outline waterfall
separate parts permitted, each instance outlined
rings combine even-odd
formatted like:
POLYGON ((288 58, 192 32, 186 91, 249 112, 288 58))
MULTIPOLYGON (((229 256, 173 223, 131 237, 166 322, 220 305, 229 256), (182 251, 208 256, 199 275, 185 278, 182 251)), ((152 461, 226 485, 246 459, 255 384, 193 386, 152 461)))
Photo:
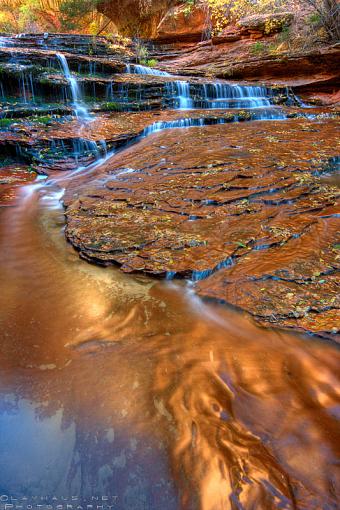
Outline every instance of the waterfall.
POLYGON ((56 55, 62 67, 64 75, 70 86, 72 97, 72 102, 74 107, 75 113, 77 117, 81 117, 89 120, 89 115, 88 111, 83 102, 81 92, 76 79, 71 73, 66 59, 63 54, 57 53, 56 55))
POLYGON ((32 73, 26 74, 25 72, 21 72, 20 74, 19 81, 20 93, 22 100, 24 104, 28 104, 31 101, 35 101, 34 87, 32 73))
MULTIPOLYGON (((212 125, 226 124, 232 122, 230 119, 222 117, 205 117, 189 118, 178 119, 171 121, 159 121, 152 124, 144 129, 141 134, 137 136, 137 139, 141 139, 149 136, 153 133, 169 129, 198 127, 202 127, 212 125)), ((271 111, 273 110, 265 110, 257 112, 253 112, 252 116, 252 120, 277 120, 286 118, 283 112, 279 110, 271 111)), ((234 123, 238 121, 240 117, 235 115, 234 123)))
POLYGON ((3 101, 6 100, 6 96, 3 84, 0 80, 0 97, 3 101))
POLYGON ((112 82, 111 82, 107 85, 106 90, 106 101, 111 101, 111 103, 114 99, 113 84, 112 82))
POLYGON ((243 86, 220 83, 198 84, 191 84, 186 81, 180 81, 178 80, 165 85, 166 91, 169 97, 175 100, 175 108, 184 109, 209 109, 252 108, 271 107, 270 95, 272 97, 272 92, 264 86, 243 86))
MULTIPOLYGON (((164 83, 164 95, 166 99, 165 104, 175 109, 186 110, 200 109, 205 110, 228 109, 245 109, 268 108, 273 107, 272 99, 274 95, 272 90, 263 86, 255 86, 235 85, 224 83, 191 83, 185 80, 177 80, 164 83)), ((107 86, 106 91, 106 101, 116 101, 120 103, 128 103, 130 97, 134 97, 136 101, 147 101, 149 96, 147 89, 141 84, 137 85, 134 83, 124 83, 119 86, 117 91, 114 90, 114 83, 110 82, 107 86)))
POLYGON ((165 86, 167 94, 173 99, 175 100, 175 107, 178 107, 180 109, 193 109, 194 105, 193 101, 190 95, 190 86, 189 82, 183 81, 176 81, 170 82, 165 86))
POLYGON ((171 76, 169 73, 152 68, 141 65, 133 64, 135 65, 127 64, 126 67, 126 73, 131 74, 149 75, 158 76, 171 76))
POLYGON ((175 88, 176 88, 178 92, 179 106, 180 109, 191 109, 194 107, 193 102, 190 95, 190 85, 188 82, 182 81, 178 81, 180 82, 174 82, 177 84, 175 88))
POLYGON ((7 45, 7 41, 5 37, 0 36, 0 47, 6 47, 7 45))

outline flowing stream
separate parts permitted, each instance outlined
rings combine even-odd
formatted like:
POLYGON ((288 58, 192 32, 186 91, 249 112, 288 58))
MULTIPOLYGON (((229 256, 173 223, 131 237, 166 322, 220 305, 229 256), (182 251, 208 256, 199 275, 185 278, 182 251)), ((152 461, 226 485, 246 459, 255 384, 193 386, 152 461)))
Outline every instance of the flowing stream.
MULTIPOLYGON (((259 328, 248 317, 223 305, 205 303, 196 297, 189 283, 156 280, 142 276, 126 275, 114 267, 104 268, 88 264, 64 241, 63 187, 95 172, 109 158, 124 158, 124 149, 110 153, 90 166, 62 173, 22 188, 18 206, 0 209, 0 287, 1 372, 0 381, 0 475, 1 503, 28 498, 29 504, 46 504, 97 505, 122 510, 171 510, 184 509, 221 510, 282 509, 335 510, 337 506, 335 491, 336 436, 336 364, 340 355, 332 344, 279 331, 259 328)), ((249 107, 264 107, 261 119, 277 118, 278 110, 272 109, 270 99, 260 87, 226 89, 217 84, 204 92, 206 108, 224 108, 225 97, 238 101, 246 101, 249 107)), ((136 152, 141 139, 150 136, 155 141, 163 129, 204 126, 203 119, 155 123, 133 141, 136 152)), ((76 115, 86 120, 89 116, 76 80, 71 74, 65 56, 57 54, 69 84, 76 115)), ((195 108, 185 81, 170 85, 179 99, 179 109, 195 108)))

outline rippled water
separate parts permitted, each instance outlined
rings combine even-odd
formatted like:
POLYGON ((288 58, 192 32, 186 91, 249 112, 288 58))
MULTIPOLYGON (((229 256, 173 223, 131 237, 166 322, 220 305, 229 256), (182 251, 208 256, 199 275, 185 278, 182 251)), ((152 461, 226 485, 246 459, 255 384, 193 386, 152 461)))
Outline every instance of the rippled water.
POLYGON ((27 498, 35 503, 40 498, 47 498, 44 502, 64 502, 76 495, 81 505, 105 497, 105 507, 124 509, 200 509, 204 510, 241 509, 337 509, 336 467, 339 445, 337 430, 339 383, 337 369, 340 354, 334 345, 257 327, 247 317, 221 306, 201 302, 187 285, 124 275, 114 268, 100 268, 83 262, 63 238, 64 216, 60 202, 61 192, 58 186, 31 185, 23 188, 18 206, 0 210, 1 253, 0 286, 1 373, 0 381, 0 490, 5 497, 27 498))

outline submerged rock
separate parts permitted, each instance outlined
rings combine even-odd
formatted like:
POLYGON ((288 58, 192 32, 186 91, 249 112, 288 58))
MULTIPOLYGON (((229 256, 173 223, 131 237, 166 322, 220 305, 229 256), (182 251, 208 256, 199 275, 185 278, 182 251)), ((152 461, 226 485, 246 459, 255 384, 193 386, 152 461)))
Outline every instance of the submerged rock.
POLYGON ((331 156, 336 154, 335 139, 338 122, 330 119, 316 121, 293 119, 287 121, 257 122, 242 125, 218 126, 192 129, 184 132, 159 133, 124 152, 123 161, 119 154, 97 170, 94 181, 69 190, 65 198, 67 222, 66 236, 87 260, 103 264, 118 263, 125 272, 142 272, 160 276, 186 277, 200 282, 197 289, 201 295, 217 298, 247 310, 259 321, 282 326, 292 326, 327 335, 334 326, 333 320, 326 320, 337 307, 334 274, 339 265, 336 232, 338 211, 335 206, 339 190, 322 183, 318 176, 331 156), (283 299, 286 294, 292 295, 291 301, 283 299), (320 320, 311 325, 313 316, 320 320))
POLYGON ((18 191, 22 185, 35 181, 36 176, 35 172, 32 172, 29 166, 9 160, 7 163, 5 159, 3 165, 0 165, 0 207, 9 206, 14 205, 17 198, 18 191))

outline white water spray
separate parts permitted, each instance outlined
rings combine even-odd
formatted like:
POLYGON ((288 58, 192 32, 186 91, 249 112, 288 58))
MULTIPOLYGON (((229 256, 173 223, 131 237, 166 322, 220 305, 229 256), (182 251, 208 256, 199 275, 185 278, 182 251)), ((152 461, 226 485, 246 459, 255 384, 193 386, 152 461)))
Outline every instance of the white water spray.
POLYGON ((71 73, 68 65, 66 57, 61 53, 57 53, 56 55, 63 69, 64 75, 70 86, 72 97, 72 101, 77 118, 78 117, 83 118, 88 120, 90 117, 89 113, 86 107, 83 102, 81 92, 76 79, 71 73))
POLYGON ((175 100, 175 108, 184 110, 197 109, 224 109, 241 108, 250 109, 268 107, 272 106, 271 100, 272 92, 264 86, 243 86, 221 83, 190 84, 188 81, 178 80, 172 81, 166 84, 166 89, 167 95, 175 100))
POLYGON ((129 64, 127 65, 126 66, 126 73, 131 74, 147 75, 158 76, 166 76, 168 77, 172 75, 168 73, 167 72, 152 68, 141 65, 133 64, 134 65, 129 64))

